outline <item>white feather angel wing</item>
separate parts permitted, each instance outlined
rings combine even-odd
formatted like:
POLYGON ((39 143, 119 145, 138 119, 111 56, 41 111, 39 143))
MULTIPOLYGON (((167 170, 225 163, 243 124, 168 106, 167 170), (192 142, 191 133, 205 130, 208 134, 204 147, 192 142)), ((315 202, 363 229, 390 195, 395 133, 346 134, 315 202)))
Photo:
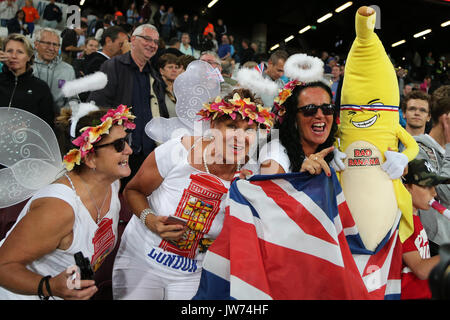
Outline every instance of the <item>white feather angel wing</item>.
POLYGON ((8 207, 25 200, 30 197, 38 190, 44 186, 50 184, 55 180, 64 172, 62 162, 60 151, 56 137, 49 125, 38 117, 26 111, 19 109, 2 107, 0 110, 0 162, 5 168, 0 169, 0 208, 8 207))
POLYGON ((178 117, 168 118, 154 118, 145 127, 146 134, 152 139, 162 143, 170 139, 179 137, 187 134, 192 135, 201 135, 209 127, 207 123, 199 121, 201 117, 197 115, 203 105, 217 97, 220 93, 220 80, 217 74, 210 64, 201 60, 197 60, 190 63, 185 72, 180 75, 175 79, 174 86, 174 93, 177 100, 176 107, 176 113, 178 117))

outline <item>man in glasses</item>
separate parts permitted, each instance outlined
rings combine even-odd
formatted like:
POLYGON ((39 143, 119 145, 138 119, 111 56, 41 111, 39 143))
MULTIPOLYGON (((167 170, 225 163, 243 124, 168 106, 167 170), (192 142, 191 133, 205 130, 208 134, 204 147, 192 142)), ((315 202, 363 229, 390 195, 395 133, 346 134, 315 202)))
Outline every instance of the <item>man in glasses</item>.
POLYGON ((165 93, 163 81, 159 73, 152 66, 150 61, 154 56, 158 48, 159 34, 156 28, 148 23, 136 28, 130 39, 131 50, 124 54, 116 56, 104 62, 99 69, 108 76, 108 83, 104 89, 92 92, 88 97, 88 101, 94 100, 98 106, 113 107, 122 104, 132 106, 132 111, 136 118, 135 123, 137 128, 132 132, 131 145, 133 152, 128 161, 132 172, 127 180, 122 182, 123 188, 127 181, 133 177, 146 157, 156 147, 156 143, 146 135, 144 129, 146 124, 154 117, 169 117, 165 101, 165 93))
MULTIPOLYGON (((33 75, 38 78, 46 82, 50 88, 55 102, 55 112, 59 113, 60 110, 67 102, 61 90, 65 82, 75 79, 75 72, 73 67, 69 64, 63 61, 59 55, 60 43, 60 37, 56 31, 56 30, 49 28, 41 28, 35 34, 35 59, 33 67, 33 75)), ((73 97, 70 99, 75 99, 78 97, 73 97)))

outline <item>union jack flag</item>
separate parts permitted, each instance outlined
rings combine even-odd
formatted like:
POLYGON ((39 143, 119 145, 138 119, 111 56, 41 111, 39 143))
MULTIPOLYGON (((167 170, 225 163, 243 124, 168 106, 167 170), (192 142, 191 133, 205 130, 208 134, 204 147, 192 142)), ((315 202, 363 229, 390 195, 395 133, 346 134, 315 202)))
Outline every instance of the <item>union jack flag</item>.
POLYGON ((314 176, 304 173, 296 173, 266 176, 254 176, 248 180, 236 180, 230 187, 224 224, 221 234, 209 249, 204 261, 199 289, 194 299, 239 299, 254 300, 273 299, 277 300, 300 299, 400 299, 401 246, 398 237, 398 225, 400 214, 391 231, 374 251, 367 250, 364 246, 345 200, 344 195, 334 171, 331 177, 327 177, 324 173, 314 176))

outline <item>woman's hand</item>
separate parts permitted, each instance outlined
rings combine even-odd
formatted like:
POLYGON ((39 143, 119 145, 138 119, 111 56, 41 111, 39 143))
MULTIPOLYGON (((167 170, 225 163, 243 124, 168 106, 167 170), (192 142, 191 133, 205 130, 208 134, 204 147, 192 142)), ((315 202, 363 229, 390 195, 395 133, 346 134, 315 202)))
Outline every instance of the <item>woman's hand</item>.
POLYGON ((327 163, 324 159, 325 156, 329 153, 333 151, 334 147, 335 146, 331 146, 331 147, 324 149, 317 153, 312 154, 304 160, 301 167, 300 172, 308 172, 311 174, 317 175, 321 173, 323 169, 327 176, 331 176, 331 171, 327 163))
MULTIPOLYGON (((77 271, 75 267, 73 268, 69 268, 65 271, 54 277, 49 280, 50 288, 54 296, 60 297, 66 300, 87 300, 91 298, 99 289, 95 286, 95 280, 80 280, 79 275, 73 280, 73 273, 77 271)), ((48 293, 44 284, 43 289, 47 296, 48 293)))
POLYGON ((152 214, 148 214, 146 221, 146 226, 153 232, 157 234, 162 238, 166 240, 172 241, 176 241, 180 239, 183 235, 187 227, 186 227, 181 224, 166 224, 167 216, 156 216, 152 214))

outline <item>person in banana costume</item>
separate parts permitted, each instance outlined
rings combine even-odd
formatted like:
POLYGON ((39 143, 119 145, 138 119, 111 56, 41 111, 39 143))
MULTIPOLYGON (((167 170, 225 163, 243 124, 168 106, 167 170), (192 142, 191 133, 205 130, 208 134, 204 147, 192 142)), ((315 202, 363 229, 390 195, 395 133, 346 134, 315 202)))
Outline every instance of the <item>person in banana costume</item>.
POLYGON ((356 36, 347 59, 341 97, 340 124, 338 134, 340 151, 336 149, 333 167, 342 172, 338 173, 345 197, 363 242, 367 249, 374 251, 390 233, 399 217, 401 211, 399 230, 400 242, 405 240, 413 233, 412 203, 411 196, 403 185, 400 179, 408 162, 415 158, 419 150, 416 141, 399 125, 399 89, 394 67, 389 59, 381 42, 374 31, 376 16, 375 10, 369 7, 359 7, 355 17, 356 36), (399 139, 407 148, 401 153, 397 152, 399 139))

